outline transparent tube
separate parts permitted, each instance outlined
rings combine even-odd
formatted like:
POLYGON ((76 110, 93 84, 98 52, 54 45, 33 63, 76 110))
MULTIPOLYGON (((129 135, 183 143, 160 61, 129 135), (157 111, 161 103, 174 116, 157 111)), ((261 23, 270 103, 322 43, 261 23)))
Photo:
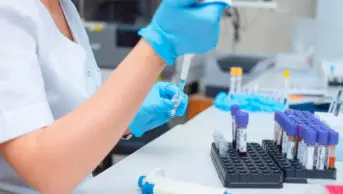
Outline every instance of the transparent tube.
POLYGON ((228 154, 229 146, 228 142, 224 141, 222 141, 221 143, 220 141, 219 148, 219 153, 221 157, 226 157, 228 154))
POLYGON ((277 146, 281 152, 282 149, 283 139, 283 128, 279 125, 278 133, 277 142, 277 146))
POLYGON ((235 76, 231 76, 230 79, 230 86, 228 94, 228 97, 230 97, 234 95, 236 90, 235 87, 235 76))
POLYGON ((236 89, 235 94, 240 94, 241 93, 242 83, 242 76, 241 75, 236 77, 236 81, 235 84, 236 82, 235 91, 236 89))
POLYGON ((218 131, 214 131, 213 134, 213 138, 215 145, 219 150, 221 143, 225 141, 224 135, 220 132, 218 131))
POLYGON ((278 145, 278 137, 279 129, 279 125, 276 121, 274 127, 274 139, 275 145, 278 145))
POLYGON ((336 153, 336 146, 332 145, 333 146, 329 146, 328 149, 328 160, 327 165, 328 163, 327 167, 330 169, 331 169, 335 168, 336 156, 335 157, 336 153))
POLYGON ((313 145, 309 145, 307 144, 305 148, 304 159, 303 163, 304 163, 305 168, 308 170, 312 170, 314 166, 315 152, 315 146, 313 145))
POLYGON ((297 138, 296 136, 289 136, 288 138, 287 147, 287 151, 286 155, 287 159, 292 160, 294 159, 295 155, 296 152, 294 151, 296 150, 297 138))
POLYGON ((299 144, 298 145, 297 157, 298 161, 302 164, 304 164, 303 161, 304 154, 305 148, 305 144, 303 139, 301 139, 299 144))
POLYGON ((282 154, 286 155, 287 153, 288 138, 287 133, 286 134, 285 130, 283 130, 282 141, 282 154))
POLYGON ((237 127, 237 149, 239 156, 244 157, 242 156, 247 156, 247 130, 248 129, 244 128, 237 127))
POLYGON ((324 145, 319 145, 317 148, 317 157, 315 166, 317 170, 324 170, 326 158, 326 146, 324 145))
POLYGON ((234 149, 236 146, 236 127, 235 116, 232 116, 232 142, 234 149))
POLYGON ((179 105, 180 105, 181 102, 180 95, 183 91, 186 84, 186 82, 191 64, 194 54, 186 54, 184 57, 183 61, 182 66, 180 77, 179 86, 179 92, 175 95, 173 96, 172 101, 174 104, 174 106, 170 113, 170 116, 173 117, 175 116, 179 105))

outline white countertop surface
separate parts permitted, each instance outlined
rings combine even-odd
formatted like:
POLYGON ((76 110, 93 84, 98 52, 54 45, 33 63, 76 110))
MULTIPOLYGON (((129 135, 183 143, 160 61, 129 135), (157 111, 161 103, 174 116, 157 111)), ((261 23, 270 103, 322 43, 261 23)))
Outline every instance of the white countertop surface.
MULTIPOLYGON (((164 168, 168 177, 179 180, 218 187, 222 186, 210 157, 210 147, 212 140, 212 134, 214 130, 218 130, 224 133, 227 139, 231 140, 231 118, 230 113, 221 111, 213 107, 211 107, 184 125, 177 126, 167 133, 118 163, 100 175, 82 185, 75 193, 127 194, 137 194, 141 193, 137 185, 137 181, 140 176, 148 174, 156 168, 164 168)), ((251 115, 248 131, 248 141, 259 142, 264 139, 272 139, 274 123, 273 118, 273 114, 261 113, 255 113, 251 115)), ((316 182, 315 180, 309 182, 312 184, 284 184, 284 189, 229 189, 233 194, 240 193, 259 193, 263 194, 290 193, 294 194, 313 193, 313 191, 309 192, 317 183, 323 183, 322 181, 316 182)), ((340 183, 343 184, 343 162, 337 162, 338 173, 337 174, 337 181, 327 181, 330 183, 336 184, 340 183)))

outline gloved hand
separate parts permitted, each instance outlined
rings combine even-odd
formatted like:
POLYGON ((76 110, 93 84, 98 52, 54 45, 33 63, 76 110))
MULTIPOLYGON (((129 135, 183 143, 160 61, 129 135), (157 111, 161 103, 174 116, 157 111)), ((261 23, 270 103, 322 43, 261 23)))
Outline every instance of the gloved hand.
POLYGON ((139 33, 144 39, 148 41, 159 55, 168 65, 172 65, 177 57, 190 53, 195 54, 202 54, 216 47, 218 40, 220 29, 220 18, 225 8, 226 4, 219 2, 208 3, 200 5, 196 4, 196 0, 163 0, 160 6, 154 16, 151 23, 147 27, 140 30, 139 33))
POLYGON ((188 96, 181 91, 179 91, 178 87, 174 84, 163 82, 159 82, 153 86, 136 115, 129 127, 132 132, 134 136, 139 137, 143 135, 144 133, 148 131, 164 124, 168 122, 172 118, 170 115, 171 110, 174 108, 174 104, 172 101, 173 95, 179 94, 181 101, 176 113, 176 116, 183 116, 186 112, 187 107, 188 103, 188 96))

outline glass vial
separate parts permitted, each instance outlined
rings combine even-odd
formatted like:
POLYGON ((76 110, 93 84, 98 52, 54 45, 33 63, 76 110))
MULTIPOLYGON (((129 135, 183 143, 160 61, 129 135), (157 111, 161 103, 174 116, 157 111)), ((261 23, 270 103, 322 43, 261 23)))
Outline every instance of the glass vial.
POLYGON ((236 114, 236 118, 237 136, 237 149, 239 156, 243 157, 246 156, 247 156, 247 128, 249 121, 249 114, 246 112, 239 112, 236 114))
POLYGON ((312 170, 314 166, 315 153, 315 149, 317 137, 317 133, 316 131, 311 129, 308 129, 304 131, 304 139, 305 149, 302 162, 304 167, 308 170, 312 170))
POLYGON ((336 156, 336 146, 338 145, 339 141, 339 135, 336 131, 330 130, 329 133, 329 142, 327 158, 327 163, 326 167, 330 169, 331 169, 335 168, 336 156))
POLYGON ((318 170, 324 170, 326 161, 326 152, 328 144, 329 137, 329 133, 328 130, 319 129, 318 131, 317 129, 317 152, 316 157, 317 157, 315 165, 315 168, 318 170))
POLYGON ((292 160, 295 158, 296 154, 296 150, 298 139, 297 135, 298 125, 293 121, 289 122, 288 123, 286 126, 288 128, 286 129, 288 138, 287 146, 287 150, 286 155, 287 159, 292 160))
POLYGON ((232 124, 232 144, 235 149, 236 147, 236 137, 237 133, 236 124, 235 117, 240 108, 239 105, 232 105, 231 108, 232 124))

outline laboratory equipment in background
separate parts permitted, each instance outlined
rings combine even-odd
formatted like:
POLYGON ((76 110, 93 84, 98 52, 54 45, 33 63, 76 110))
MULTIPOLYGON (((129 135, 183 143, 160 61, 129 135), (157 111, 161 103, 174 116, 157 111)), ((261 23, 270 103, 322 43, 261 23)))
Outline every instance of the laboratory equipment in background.
POLYGON ((342 89, 340 89, 337 94, 336 98, 331 102, 328 112, 334 115, 334 116, 338 116, 343 114, 343 109, 342 105, 343 101, 342 96, 342 91, 343 93, 342 89))
POLYGON ((284 73, 284 85, 283 98, 283 102, 281 103, 284 103, 286 107, 287 108, 288 108, 288 104, 289 88, 289 82, 290 72, 289 70, 285 70, 284 73))
POLYGON ((230 70, 230 88, 228 92, 228 98, 230 98, 234 96, 234 95, 238 95, 240 94, 242 90, 242 86, 243 70, 241 67, 231 67, 230 70))
MULTIPOLYGON (((140 39, 137 33, 140 28, 148 24, 159 4, 160 0, 81 0, 74 1, 78 8, 88 34, 91 46, 95 56, 98 66, 102 69, 103 75, 103 80, 104 82, 114 69, 127 55, 140 39)), ((175 67, 166 67, 161 75, 170 79, 175 71, 175 67)))
POLYGON ((321 74, 324 80, 327 87, 342 87, 343 85, 343 60, 331 60, 323 59, 321 62, 321 74))
POLYGON ((219 51, 213 51, 207 54, 204 61, 205 69, 203 81, 203 86, 205 93, 206 97, 215 97, 219 93, 223 91, 229 91, 230 75, 230 71, 231 67, 240 67, 243 69, 244 79, 242 85, 247 83, 255 78, 273 66, 273 59, 266 56, 250 55, 236 54, 232 54, 227 52, 219 51))
POLYGON ((192 183, 182 181, 173 179, 167 177, 164 170, 161 169, 157 169, 147 176, 141 176, 138 181, 138 185, 141 190, 143 194, 191 194, 195 193, 204 194, 229 194, 228 190, 224 188, 218 188, 192 183))

